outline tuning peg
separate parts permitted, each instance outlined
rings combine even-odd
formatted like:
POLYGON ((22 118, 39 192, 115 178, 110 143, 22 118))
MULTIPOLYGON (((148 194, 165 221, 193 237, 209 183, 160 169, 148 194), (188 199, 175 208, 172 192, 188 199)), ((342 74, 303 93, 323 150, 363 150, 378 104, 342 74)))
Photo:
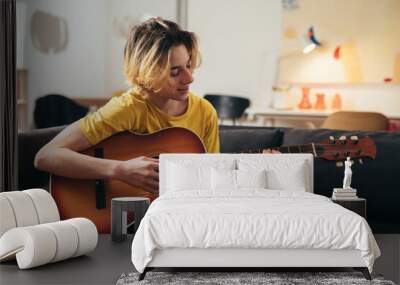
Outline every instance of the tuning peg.
POLYGON ((341 140, 346 140, 346 136, 342 136, 338 139, 341 140))
POLYGON ((363 164, 363 160, 361 159, 362 158, 358 159, 358 162, 361 164, 363 164))
POLYGON ((358 140, 358 136, 351 136, 350 138, 354 145, 355 144, 356 145, 357 144, 359 139, 358 140))
POLYGON ((342 161, 338 161, 337 163, 336 161, 336 166, 339 167, 343 167, 343 162, 342 161))
POLYGON ((334 136, 329 136, 329 140, 333 141, 334 143, 335 139, 334 136))

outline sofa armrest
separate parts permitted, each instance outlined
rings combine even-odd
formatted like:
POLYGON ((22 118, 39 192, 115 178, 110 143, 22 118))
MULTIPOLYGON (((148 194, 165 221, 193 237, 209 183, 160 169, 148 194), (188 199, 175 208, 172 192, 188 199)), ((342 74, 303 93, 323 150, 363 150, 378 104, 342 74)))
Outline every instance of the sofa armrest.
MULTIPOLYGON (((39 188, 43 188, 48 189, 48 183, 49 177, 48 173, 38 170, 34 166, 34 159, 36 154, 40 149, 66 127, 62 126, 60 127, 56 127, 41 129, 18 133, 18 189, 39 188)), ((9 189, 13 191, 17 189, 9 189)))

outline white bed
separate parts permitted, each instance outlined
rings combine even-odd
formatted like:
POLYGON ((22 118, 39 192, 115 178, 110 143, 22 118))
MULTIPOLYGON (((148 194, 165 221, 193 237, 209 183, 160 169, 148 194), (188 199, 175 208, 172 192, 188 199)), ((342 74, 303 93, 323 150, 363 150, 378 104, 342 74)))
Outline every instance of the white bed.
POLYGON ((313 194, 313 156, 305 154, 281 154, 277 155, 255 154, 167 154, 160 156, 160 196, 151 205, 140 225, 132 243, 132 262, 143 278, 147 270, 156 267, 347 267, 361 268, 367 279, 372 271, 374 260, 381 254, 366 220, 358 215, 332 202, 328 198, 313 194))

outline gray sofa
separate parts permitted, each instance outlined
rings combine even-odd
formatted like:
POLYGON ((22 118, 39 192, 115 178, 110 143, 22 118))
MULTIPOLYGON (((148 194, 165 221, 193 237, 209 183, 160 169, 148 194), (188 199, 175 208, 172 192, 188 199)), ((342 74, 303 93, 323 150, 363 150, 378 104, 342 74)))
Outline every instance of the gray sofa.
MULTIPOLYGON (((400 132, 388 132, 384 131, 374 132, 358 132, 336 131, 321 129, 270 128, 264 127, 220 126, 221 152, 245 152, 252 150, 288 145, 307 144, 313 142, 320 142, 331 136, 337 138, 343 135, 347 136, 354 135, 361 137, 370 136, 374 141, 377 148, 377 154, 376 159, 364 159, 364 164, 354 164, 353 169, 353 179, 352 186, 358 189, 359 196, 367 199, 367 218, 374 233, 387 233, 400 234, 400 179, 396 176, 400 174, 400 132)), ((63 127, 56 127, 21 133, 18 136, 19 166, 19 190, 36 187, 48 188, 48 174, 38 170, 33 167, 34 156, 41 147, 63 129, 63 127)), ((314 193, 330 197, 333 187, 340 187, 343 179, 343 168, 337 167, 335 162, 316 158, 314 169, 314 193)))

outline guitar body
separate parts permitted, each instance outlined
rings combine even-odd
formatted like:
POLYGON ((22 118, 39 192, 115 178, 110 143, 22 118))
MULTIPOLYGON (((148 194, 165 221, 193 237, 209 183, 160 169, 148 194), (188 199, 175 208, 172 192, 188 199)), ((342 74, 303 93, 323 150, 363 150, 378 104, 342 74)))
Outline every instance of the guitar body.
MULTIPOLYGON (((106 202, 105 208, 99 209, 96 208, 96 181, 88 179, 75 179, 53 175, 52 174, 50 182, 50 191, 58 207, 60 213, 61 219, 67 219, 77 217, 85 217, 94 222, 99 233, 110 233, 111 229, 111 199, 115 197, 144 197, 154 200, 158 196, 138 188, 117 180, 108 180, 104 181, 106 202)), ((194 133, 187 129, 174 127, 165 129, 152 134, 144 135, 127 132, 118 133, 108 138, 87 150, 81 153, 94 157, 95 149, 102 148, 105 159, 122 160, 128 160, 139 156, 156 157, 163 153, 204 153, 205 149, 203 143, 194 133)))
MULTIPOLYGON (((86 217, 94 222, 99 233, 111 233, 111 199, 115 197, 145 197, 154 200, 158 196, 117 180, 104 180, 105 190, 105 207, 100 209, 96 208, 96 180, 84 179, 75 179, 52 175, 50 182, 50 191, 57 205, 62 219, 67 219, 77 217, 86 217)), ((128 132, 123 132, 114 135, 81 153, 94 157, 96 150, 102 150, 103 158, 117 160, 128 160, 139 156, 156 157, 163 153, 205 153, 204 145, 197 135, 185 128, 172 127, 147 135, 135 134, 128 132)), ((374 143, 369 137, 361 138, 351 137, 353 138, 330 139, 316 144, 312 143, 307 145, 286 146, 277 148, 280 152, 291 153, 311 153, 317 158, 335 161, 343 160, 347 157, 356 158, 368 157, 375 158, 376 154, 376 148, 374 143)), ((262 149, 255 152, 263 152, 262 149)))

